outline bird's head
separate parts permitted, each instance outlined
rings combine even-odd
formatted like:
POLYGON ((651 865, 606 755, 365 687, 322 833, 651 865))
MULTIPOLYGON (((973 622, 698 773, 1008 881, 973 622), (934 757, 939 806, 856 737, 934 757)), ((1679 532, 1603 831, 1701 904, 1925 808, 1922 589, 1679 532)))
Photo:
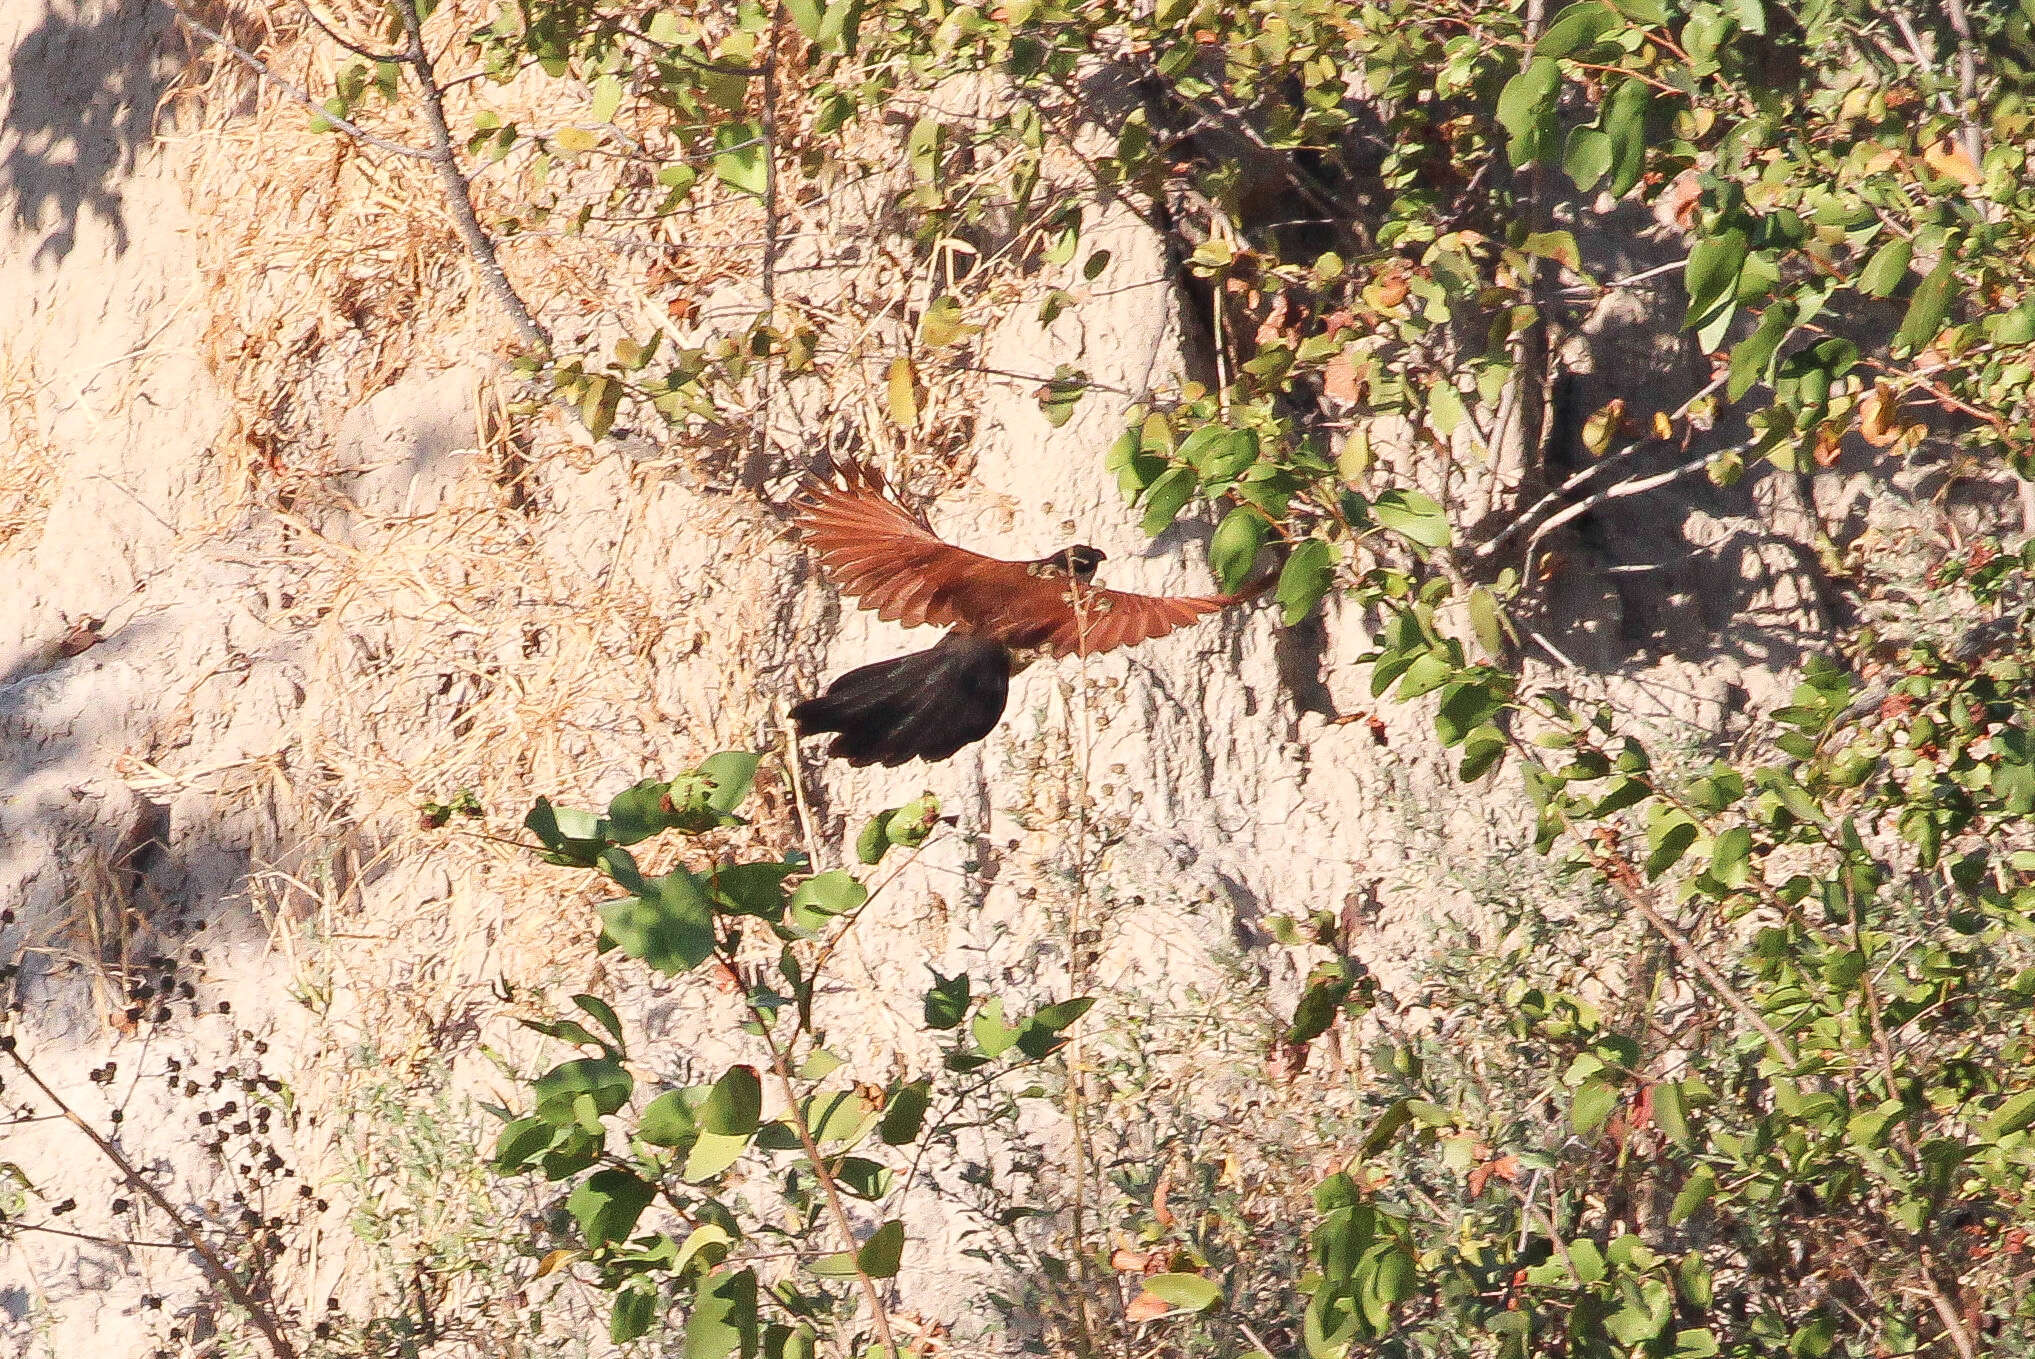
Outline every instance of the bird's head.
POLYGON ((1081 543, 1059 550, 1046 559, 1050 564, 1063 570, 1084 583, 1091 580, 1099 566, 1106 558, 1106 554, 1099 549, 1081 543))

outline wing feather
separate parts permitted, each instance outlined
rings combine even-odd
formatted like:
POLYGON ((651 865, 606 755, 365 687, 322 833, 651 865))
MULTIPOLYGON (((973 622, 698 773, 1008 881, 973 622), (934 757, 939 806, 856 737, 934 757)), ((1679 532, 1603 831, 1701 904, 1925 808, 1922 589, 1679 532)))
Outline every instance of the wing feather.
POLYGON ((1041 571, 1036 563, 1002 561, 939 540, 925 520, 892 498, 882 474, 870 464, 850 460, 838 466, 838 481, 812 480, 803 485, 793 503, 795 523, 838 588, 887 621, 951 627, 1016 648, 1040 648, 1055 654, 1092 654, 1156 638, 1238 600, 1239 596, 1149 596, 1084 585, 1062 573, 1041 571))

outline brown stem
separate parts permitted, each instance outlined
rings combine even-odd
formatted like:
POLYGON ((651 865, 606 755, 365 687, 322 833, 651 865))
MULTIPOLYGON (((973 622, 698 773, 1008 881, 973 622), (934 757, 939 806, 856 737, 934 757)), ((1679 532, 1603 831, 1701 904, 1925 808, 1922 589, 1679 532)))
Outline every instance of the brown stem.
POLYGON ((1945 1295, 1935 1276, 1935 1263, 1931 1253, 1926 1246, 1921 1246, 1920 1251, 1925 1292, 1957 1351, 1961 1359, 1977 1359, 1977 1347, 1964 1318, 1959 1315, 1951 1299, 1945 1295))
POLYGON ((362 142, 396 154, 419 159, 431 159, 431 152, 379 136, 328 110, 304 90, 275 73, 265 62, 218 31, 197 19, 181 7, 177 0, 164 0, 179 21, 232 55, 266 82, 287 94, 335 127, 362 142))
POLYGON ((525 344, 548 357, 552 341, 509 282, 501 266, 492 241, 481 226, 473 208, 469 183, 454 156, 442 95, 423 36, 415 0, 392 0, 408 37, 408 61, 416 76, 430 142, 428 157, 437 169, 454 222, 489 291, 508 315, 525 344))
POLYGON ((1632 867, 1624 862, 1610 863, 1599 857, 1596 862, 1599 873, 1634 909, 1638 910, 1684 961, 1688 963, 1707 985, 1765 1039, 1776 1055, 1791 1067, 1799 1066, 1799 1057, 1793 1047, 1695 946, 1688 936, 1666 918, 1650 900, 1631 881, 1632 867))
POLYGON ((1975 52, 1976 44, 1963 0, 1945 0, 1945 13, 1950 26, 1957 38, 1960 93, 1960 116, 1965 151, 1976 169, 1983 158, 1984 146, 1976 115, 1978 76, 1975 52))
MULTIPOLYGON (((860 1264, 858 1243, 833 1174, 820 1151, 791 1080, 786 1054, 776 1040, 766 1016, 745 998, 745 1002, 771 1054, 771 1066, 806 1157, 820 1183, 832 1218, 848 1247, 847 1251, 889 1359, 902 1359, 892 1333, 887 1312, 875 1283, 860 1264)), ((732 968, 732 961, 724 956, 724 962, 732 968)))
POLYGON ((65 1119, 87 1136, 134 1190, 156 1205, 195 1253, 206 1276, 235 1305, 244 1310, 279 1359, 296 1359, 297 1352, 284 1335, 275 1316, 251 1295, 233 1272, 151 1181, 141 1175, 121 1151, 80 1116, 58 1095, 22 1057, 11 1037, 3 1048, 17 1069, 50 1101, 65 1119))

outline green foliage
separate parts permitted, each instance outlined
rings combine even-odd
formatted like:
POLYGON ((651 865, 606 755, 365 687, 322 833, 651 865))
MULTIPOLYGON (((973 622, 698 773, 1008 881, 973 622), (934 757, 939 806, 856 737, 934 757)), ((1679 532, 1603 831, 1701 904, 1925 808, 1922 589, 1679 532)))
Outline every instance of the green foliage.
MULTIPOLYGON (((1876 1356, 2034 1343, 2027 1257, 2035 789, 2026 556, 1970 554, 1931 584, 2005 624, 1983 647, 1913 638, 1878 692, 1828 662, 1812 666, 1767 749, 1690 771, 1554 689, 1521 687, 1507 612, 1533 583, 1466 537, 1445 489, 1481 472, 1502 413, 1550 379, 1524 356, 1559 351, 1560 294, 1602 300, 1561 185, 1673 225, 1686 244, 1666 322, 1722 364, 1716 390, 1670 412, 1626 396, 1643 434, 1619 446, 1612 417, 1592 453, 1693 445, 1723 426, 1746 432, 1711 468, 1724 482, 1755 460, 1803 471, 1861 443, 1897 460, 1953 420, 1961 462, 2035 471, 2032 30, 2026 5, 1892 12, 1860 1, 1578 0, 1528 24, 1529 6, 1437 6, 1429 0, 865 5, 851 0, 650 9, 546 0, 504 8, 463 50, 483 78, 567 80, 589 116, 543 137, 480 109, 457 142, 476 164, 589 156, 630 109, 651 114, 630 211, 662 224, 709 201, 754 204, 896 163, 892 219, 939 290, 899 333, 965 365, 986 285, 953 263, 995 252, 1037 271, 1041 325, 1082 304, 1111 261, 1047 168, 1074 158, 1096 186, 1159 222, 1216 339, 1212 379, 1140 396, 1106 462, 1150 535, 1203 511, 1220 518, 1209 556, 1224 589, 1237 589, 1269 546, 1282 560, 1274 596, 1289 627, 1337 596, 1345 618, 1375 618, 1371 692, 1420 707, 1465 782, 1513 765, 1537 811, 1533 845, 1568 876, 1576 919, 1516 918, 1521 944, 1447 978, 1477 1040, 1376 1054, 1373 1122, 1352 1165, 1319 1185, 1294 1347, 1322 1359, 1374 1347, 1404 1353, 1876 1356), (1545 978, 1571 927, 1618 939, 1640 972, 1613 1004, 1545 978), (1373 464, 1368 429, 1390 422, 1447 474, 1399 485, 1373 464), (982 118, 949 118, 918 96, 945 80, 982 75, 1001 95, 982 118), (1082 94, 1101 68, 1131 92, 1103 120, 1082 94)), ((623 894, 601 908, 602 944, 677 978, 717 964, 744 1004, 751 1057, 706 1084, 642 1091, 625 1063, 622 1021, 591 998, 545 1032, 589 1050, 532 1083, 532 1111, 504 1128, 496 1165, 564 1185, 571 1247, 614 1301, 612 1334, 645 1335, 672 1306, 687 1315, 687 1355, 803 1353, 859 1305, 843 1285, 905 1267, 900 1220, 821 1250, 823 1186, 884 1200, 888 1153, 932 1135, 946 1082, 1049 1058, 1085 1000, 1022 1015, 935 973, 923 1019, 951 1043, 940 1070, 849 1093, 817 1040, 815 968, 871 899, 859 878, 786 860, 641 869, 630 847, 733 825, 756 760, 734 754, 619 795, 602 815, 536 805, 526 823, 550 863, 603 876, 623 894), (770 1230, 727 1187, 746 1168, 782 1189, 770 1230)), ((729 332, 691 347, 660 327, 594 354, 527 362, 599 437, 629 409, 719 430, 752 383, 814 366, 823 337, 773 311, 729 332)), ((1294 1047, 1331 1037, 1370 1001, 1362 974, 1339 948, 1276 1033, 1294 1047)), ((389 62, 344 66, 320 127, 407 98, 406 70, 389 62)), ((864 866, 933 834, 938 808, 925 798, 871 819, 855 845, 864 866)), ((1201 1274, 1170 1268, 1145 1283, 1160 1304, 1198 1316, 1239 1297, 1201 1274)), ((584 230, 593 208, 550 188, 504 229, 584 230)), ((889 355, 888 416, 917 430, 924 354, 889 355)), ((1031 380, 1046 419, 1071 420, 1090 382, 1068 363, 1031 380)))
MULTIPOLYGON (((614 798, 604 815, 537 804, 525 821, 546 861, 599 875, 625 895, 600 907, 600 943, 669 975, 713 973, 737 991, 741 1015, 721 1037, 756 1057, 727 1064, 711 1082, 647 1087, 633 1071, 623 1016, 597 995, 572 997, 579 1015, 528 1024, 551 1039, 594 1051, 562 1061, 528 1083, 528 1113, 505 1117, 491 1165, 500 1176, 539 1175, 564 1193, 542 1274, 563 1266, 610 1297, 609 1337, 622 1343, 670 1324, 683 1333, 683 1354, 711 1359, 807 1354, 851 1328, 878 1337, 888 1322, 863 1306, 868 1281, 896 1277, 906 1257, 906 1228, 896 1215, 843 1250, 825 1246, 851 1231, 839 1195, 899 1211, 922 1146, 948 1134, 956 1081, 976 1089, 1049 1060, 1091 1004, 1086 997, 1047 1005, 1014 1020, 1002 997, 978 997, 966 977, 936 978, 924 997, 928 1030, 952 1035, 938 1071, 879 1084, 853 1082, 840 1058, 824 1048, 817 1018, 823 965, 873 895, 848 871, 813 874, 798 855, 775 861, 675 864, 663 875, 645 875, 627 848, 669 831, 696 838, 742 822, 735 812, 756 778, 757 756, 726 751, 671 782, 642 782, 614 798), (775 1186, 767 1206, 754 1199, 758 1181, 775 1186)), ((869 862, 893 845, 916 851, 939 825, 939 803, 929 795, 871 820, 882 837, 869 862)))

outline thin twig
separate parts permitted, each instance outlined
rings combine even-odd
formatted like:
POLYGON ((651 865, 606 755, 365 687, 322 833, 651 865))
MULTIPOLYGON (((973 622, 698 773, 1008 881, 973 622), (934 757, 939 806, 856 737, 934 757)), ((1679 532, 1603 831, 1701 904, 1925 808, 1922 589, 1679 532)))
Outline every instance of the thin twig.
MULTIPOLYGON (((893 1359, 899 1355, 882 1297, 870 1275, 864 1270, 859 1259, 861 1244, 856 1238, 834 1175, 818 1146, 791 1079, 786 1052, 777 1041, 770 1021, 744 991, 744 1000, 757 1029, 770 1051, 772 1072, 777 1081, 805 1155, 822 1188, 833 1221, 846 1243, 848 1256, 873 1315, 874 1322, 886 1352, 893 1359)), ((734 973, 734 960, 723 952, 723 964, 734 973)))
POLYGON ((1715 459, 1730 453, 1743 453, 1753 446, 1748 442, 1725 449, 1709 451, 1658 474, 1623 481, 1574 503, 1545 521, 1529 538, 1524 554, 1525 564, 1521 572, 1523 578, 1532 579, 1532 560, 1535 548, 1547 534, 1609 501, 1641 494, 1671 483, 1703 469, 1715 459))
POLYGON ((196 1255, 209 1281, 246 1314, 279 1359, 296 1359, 297 1351, 283 1335, 276 1317, 252 1296, 217 1253, 198 1234, 166 1196, 144 1177, 118 1148, 81 1117, 50 1087, 19 1053, 16 1040, 10 1037, 3 1048, 17 1069, 50 1101, 64 1118, 88 1137, 99 1151, 137 1192, 157 1206, 196 1255))
POLYGON ((1978 75, 1975 52, 1976 44, 1963 0, 1945 0, 1945 13, 1950 26, 1957 38, 1960 97, 1959 117, 1961 121, 1965 152, 1976 170, 1983 158, 1984 146, 1976 115, 1978 86, 1978 75))
MULTIPOLYGON (((779 92, 779 40, 786 9, 781 3, 774 6, 766 38, 766 56, 762 66, 763 91, 762 146, 764 161, 764 226, 760 279, 765 304, 764 324, 774 331, 777 321, 777 274, 780 218, 779 177, 776 157, 779 92)), ((758 395, 753 436, 752 474, 759 489, 767 473, 776 365, 764 365, 758 375, 758 395)))
POLYGON ((1799 1066, 1800 1059, 1793 1045, 1768 1022, 1721 972, 1703 956, 1686 934, 1668 920, 1632 881, 1633 870, 1629 864, 1604 862, 1600 859, 1597 865, 1600 874, 1672 947, 1719 997, 1764 1038, 1774 1053, 1792 1068, 1799 1066))
POLYGON ((1935 1278, 1935 1266, 1932 1254, 1926 1246, 1918 1246, 1925 1293, 1962 1359, 1975 1359, 1978 1353, 1975 1342, 1966 1324, 1935 1278))
POLYGON ((266 63, 218 31, 201 22, 181 7, 179 0, 165 0, 177 19, 234 56, 264 80, 290 96, 336 128, 361 141, 392 153, 419 159, 433 159, 433 153, 379 136, 330 111, 301 88, 273 71, 266 63))
POLYGON ((469 185, 455 158, 441 92, 423 36, 415 0, 391 0, 404 26, 409 44, 409 62, 416 77, 431 145, 428 157, 437 169, 454 221, 487 286, 514 325, 525 344, 547 357, 552 349, 550 338, 509 282, 491 241, 474 212, 469 185))
POLYGON ((342 48, 367 61, 378 63, 397 63, 408 64, 409 58, 406 54, 374 52, 354 43, 338 33, 333 25, 325 20, 308 0, 299 0, 300 7, 313 24, 330 40, 342 48))
MULTIPOLYGON (((1655 444, 1657 440, 1643 438, 1595 462, 1570 477, 1512 520, 1497 535, 1476 547, 1472 554, 1474 559, 1483 560, 1500 550, 1520 532, 1531 525, 1542 515, 1554 509, 1566 497, 1582 485, 1614 467, 1619 466, 1655 444)), ((1682 419, 1697 402, 1714 393, 1724 385, 1728 375, 1720 375, 1686 400, 1668 416, 1670 423, 1682 419)))

